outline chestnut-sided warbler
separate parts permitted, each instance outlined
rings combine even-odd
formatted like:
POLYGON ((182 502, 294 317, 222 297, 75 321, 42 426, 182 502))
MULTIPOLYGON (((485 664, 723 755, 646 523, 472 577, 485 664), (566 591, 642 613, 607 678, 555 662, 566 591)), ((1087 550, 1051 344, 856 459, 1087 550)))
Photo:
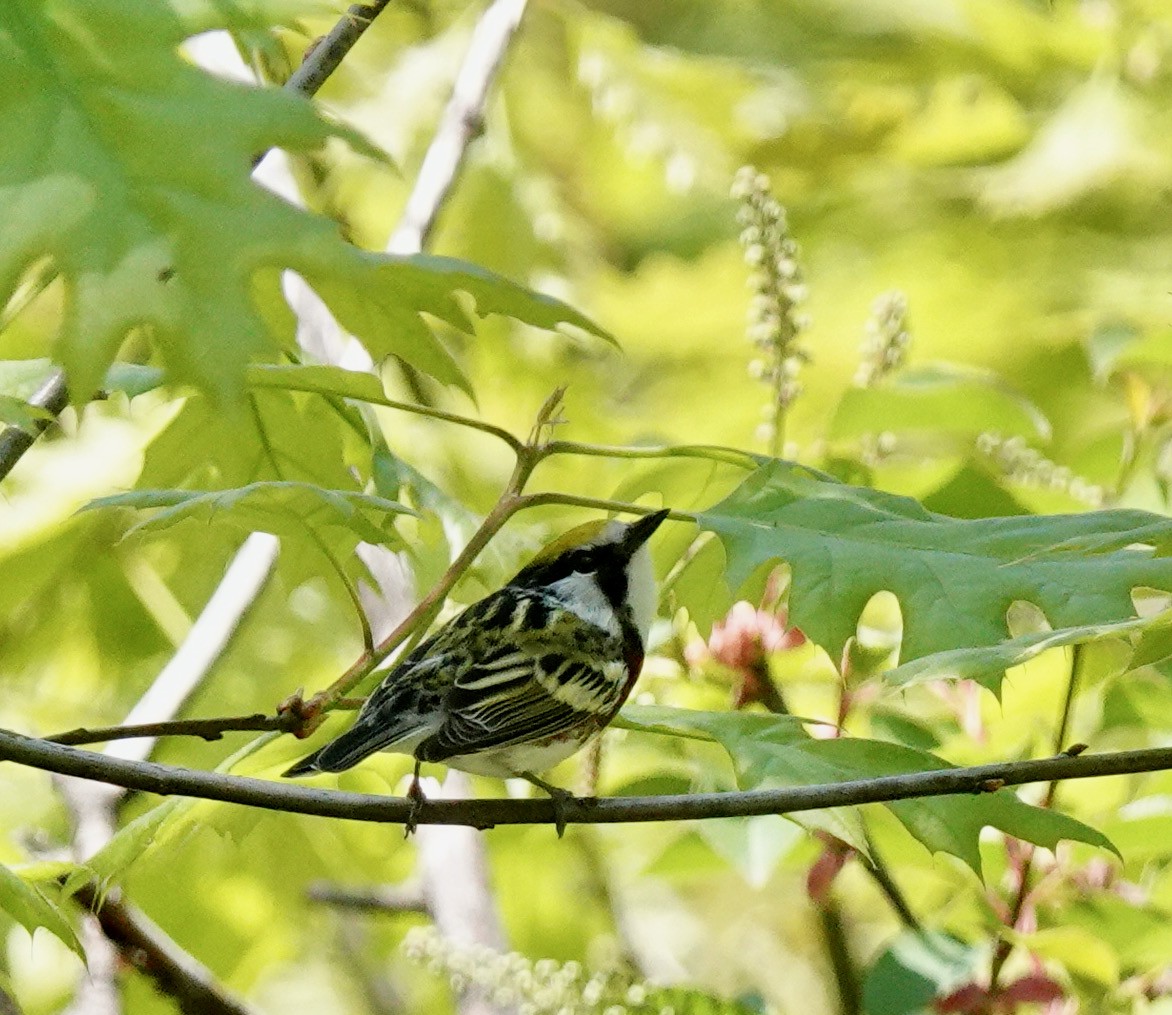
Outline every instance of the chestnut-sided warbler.
POLYGON ((287 777, 346 770, 378 750, 410 754, 417 760, 411 795, 420 801, 418 781, 421 762, 440 762, 475 774, 524 778, 550 792, 559 804, 569 795, 537 776, 570 756, 613 720, 639 675, 658 600, 647 541, 670 512, 661 509, 629 524, 617 521, 588 523, 571 530, 549 546, 502 588, 464 610, 397 663, 367 699, 352 727, 284 773, 287 777))

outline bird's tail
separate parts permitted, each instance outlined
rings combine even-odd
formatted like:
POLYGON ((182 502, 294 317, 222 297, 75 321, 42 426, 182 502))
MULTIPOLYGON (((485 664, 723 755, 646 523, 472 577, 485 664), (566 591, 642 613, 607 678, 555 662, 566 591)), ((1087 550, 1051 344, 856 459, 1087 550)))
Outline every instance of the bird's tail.
POLYGON ((298 777, 320 772, 339 772, 349 769, 368 756, 383 748, 388 742, 388 738, 372 736, 372 731, 361 724, 357 724, 317 751, 298 762, 283 773, 283 777, 298 777))

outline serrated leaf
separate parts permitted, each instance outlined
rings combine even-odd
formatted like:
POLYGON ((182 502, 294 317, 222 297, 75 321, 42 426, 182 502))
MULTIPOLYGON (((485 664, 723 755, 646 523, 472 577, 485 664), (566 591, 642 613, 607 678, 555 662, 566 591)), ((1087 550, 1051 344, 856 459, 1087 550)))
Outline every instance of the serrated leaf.
POLYGON ((431 255, 361 255, 363 284, 355 287, 353 273, 335 277, 320 276, 309 281, 345 329, 360 337, 376 361, 396 354, 444 383, 458 385, 470 392, 470 387, 456 361, 421 318, 420 313, 428 313, 458 329, 471 332, 471 322, 455 295, 462 291, 473 298, 478 315, 505 315, 533 326, 552 330, 563 324, 572 325, 612 342, 613 338, 579 312, 563 302, 535 292, 469 262, 431 255))
POLYGON ((949 364, 938 365, 904 370, 871 387, 848 389, 838 404, 831 423, 830 434, 835 439, 853 438, 884 432, 923 432, 973 436, 988 431, 1034 439, 1049 439, 1050 425, 1039 409, 1023 397, 1007 389, 1002 381, 992 372, 949 364))
POLYGON ((99 892, 104 892, 109 885, 120 877, 137 859, 154 846, 171 838, 171 832, 164 836, 159 836, 166 823, 172 832, 176 827, 173 821, 198 802, 195 798, 174 797, 164 801, 142 814, 117 831, 101 849, 82 864, 78 865, 65 881, 64 892, 71 894, 90 881, 96 882, 99 892))
MULTIPOLYGON (((712 740, 720 744, 733 760, 739 786, 743 789, 816 785, 837 781, 837 774, 813 755, 803 752, 803 747, 811 739, 803 728, 802 720, 792 716, 763 716, 746 713, 719 713, 649 706, 626 705, 614 724, 621 727, 645 732, 712 740), (752 741, 759 736, 769 736, 772 745, 765 750, 769 757, 785 758, 785 765, 759 764, 766 755, 755 751, 752 741)), ((809 829, 825 831, 866 854, 867 846, 861 818, 855 808, 831 808, 825 810, 785 815, 790 820, 809 829)))
POLYGON ((4 865, 0 863, 0 908, 25 928, 31 935, 40 927, 45 928, 85 961, 84 951, 72 927, 60 908, 35 887, 24 880, 4 865))
POLYGON ((414 512, 402 504, 373 495, 351 491, 327 490, 308 483, 289 481, 270 481, 250 484, 244 487, 208 492, 180 490, 139 490, 97 499, 84 506, 82 510, 123 507, 139 510, 155 508, 161 509, 149 518, 136 524, 128 532, 159 530, 189 520, 230 524, 247 532, 264 531, 283 538, 304 539, 306 525, 313 529, 336 527, 346 529, 365 542, 383 544, 395 538, 391 529, 385 526, 385 516, 414 512))
POLYGON ((966 674, 996 687, 1001 677, 999 648, 1008 638, 1004 612, 1018 599, 1040 607, 1060 639, 1076 628, 1134 620, 1131 589, 1141 586, 1172 590, 1172 558, 1162 555, 1172 543, 1172 520, 1140 511, 1104 511, 1073 515, 957 519, 930 512, 913 499, 834 482, 829 476, 776 460, 755 471, 729 498, 696 516, 700 525, 718 534, 727 550, 729 585, 736 590, 757 567, 783 559, 792 567, 789 622, 836 657, 854 630, 859 615, 872 595, 886 588, 898 597, 905 621, 901 658, 908 662, 946 650, 985 649, 956 660, 966 674))
POLYGON ((85 399, 95 390, 129 328, 146 324, 153 330, 173 372, 226 394, 249 356, 269 344, 248 292, 249 274, 257 265, 288 260, 299 242, 326 260, 346 249, 331 227, 269 195, 248 178, 252 158, 272 145, 312 150, 342 131, 322 119, 307 101, 282 91, 247 88, 208 75, 181 58, 177 49, 190 30, 165 2, 146 0, 129 6, 117 0, 15 0, 0 9, 0 125, 7 140, 0 158, 0 208, 6 223, 5 243, 0 248, 0 302, 6 300, 30 260, 51 254, 64 282, 65 317, 58 347, 76 399, 85 399), (201 153, 198 158, 175 158, 180 151, 201 153))
POLYGON ((317 365, 258 365, 247 368, 246 383, 253 388, 274 388, 377 402, 386 398, 382 383, 376 376, 366 371, 354 371, 335 366, 317 365))
MULTIPOLYGON (((288 336, 271 330, 278 318, 262 305, 279 269, 294 269, 325 298, 341 324, 366 342, 376 357, 394 354, 447 383, 467 384, 453 358, 419 317, 424 312, 465 327, 454 292, 469 292, 482 313, 503 313, 543 328, 566 322, 601 333, 574 310, 469 264, 442 258, 377 256, 345 243, 334 223, 290 205, 251 181, 250 168, 254 156, 276 146, 291 152, 314 151, 336 136, 368 155, 379 155, 354 132, 324 119, 307 100, 284 90, 247 87, 207 74, 182 58, 177 49, 188 35, 214 27, 254 28, 255 15, 242 17, 234 4, 187 4, 188 23, 164 0, 51 0, 15 0, 0 6, 0 205, 5 232, 0 249, 0 305, 6 302, 30 263, 49 255, 63 281, 64 318, 56 349, 77 401, 91 396, 130 329, 143 328, 158 345, 172 377, 192 381, 226 401, 241 393, 246 363, 288 336)), ((269 5, 287 16, 290 4, 269 5)))
POLYGON ((279 389, 259 389, 250 393, 247 412, 227 413, 203 396, 188 397, 178 412, 149 445, 137 486, 141 488, 195 487, 203 489, 236 487, 260 480, 297 480, 332 489, 358 489, 345 452, 346 427, 343 420, 324 399, 305 397, 279 389))
POLYGON ((1134 639, 1140 651, 1154 655, 1156 659, 1133 658, 1132 666, 1143 665, 1145 661, 1158 661, 1172 650, 1172 609, 1155 617, 1139 618, 1115 623, 1084 625, 1030 633, 990 646, 942 651, 901 665, 887 672, 883 678, 890 683, 907 683, 924 679, 972 677, 995 689, 999 687, 1001 674, 1009 668, 1020 665, 1053 648, 1121 639, 1134 639))
MULTIPOLYGON (((814 739, 805 732, 800 718, 741 712, 722 713, 629 704, 620 715, 623 726, 644 731, 709 738, 725 747, 738 772, 738 780, 744 788, 820 785, 955 767, 929 753, 889 742, 852 737, 814 739)), ((916 839, 933 852, 944 851, 966 862, 979 877, 981 873, 980 832, 986 825, 1052 850, 1063 839, 1072 839, 1117 852, 1105 835, 1062 813, 1025 804, 1009 789, 992 793, 939 796, 895 801, 885 804, 916 839)), ((839 807, 836 811, 850 815, 853 810, 839 807)), ((787 815, 797 821, 800 815, 787 815)))

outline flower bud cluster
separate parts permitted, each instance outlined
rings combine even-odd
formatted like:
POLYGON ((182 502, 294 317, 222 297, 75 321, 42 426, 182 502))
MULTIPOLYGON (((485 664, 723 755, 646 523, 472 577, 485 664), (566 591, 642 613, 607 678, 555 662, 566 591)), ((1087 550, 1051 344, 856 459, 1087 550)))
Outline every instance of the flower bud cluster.
POLYGON ((444 937, 433 927, 419 927, 408 932, 402 946, 404 955, 433 974, 447 977, 453 991, 460 993, 473 986, 483 989, 496 1005, 514 1008, 523 1015, 687 1015, 682 1009, 659 1003, 656 996, 665 993, 618 972, 588 974, 579 963, 572 961, 562 963, 550 959, 532 960, 518 953, 501 953, 485 946, 455 943, 444 937))
POLYGON ((1105 499, 1105 489, 1075 474, 1070 468, 1058 465, 1027 444, 1021 436, 1008 437, 987 431, 977 438, 977 450, 988 458, 1001 473, 1011 481, 1022 485, 1062 492, 1092 507, 1101 507, 1105 499))
POLYGON ((773 395, 762 413, 766 418, 759 435, 770 445, 778 442, 780 423, 786 411, 802 391, 799 374, 809 355, 798 344, 799 335, 810 325, 807 316, 798 309, 808 295, 798 260, 798 246, 790 236, 785 210, 772 195, 768 177, 747 165, 737 172, 731 191, 732 197, 741 203, 736 218, 742 229, 740 236, 745 261, 751 270, 749 282, 753 292, 749 305, 747 336, 759 352, 749 363, 749 374, 770 388, 773 395))
POLYGON ((907 300, 901 292, 891 291, 876 298, 866 325, 859 366, 853 379, 857 387, 868 387, 903 365, 911 339, 907 327, 907 300))

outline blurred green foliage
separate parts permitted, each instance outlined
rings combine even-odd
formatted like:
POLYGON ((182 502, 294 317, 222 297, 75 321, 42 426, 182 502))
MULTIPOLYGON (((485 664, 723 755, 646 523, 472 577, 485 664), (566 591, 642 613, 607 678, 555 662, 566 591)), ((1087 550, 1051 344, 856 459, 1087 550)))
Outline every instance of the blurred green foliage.
MULTIPOLYGON (((638 702, 725 713, 729 740, 765 756, 763 778, 792 777, 787 764, 745 735, 762 723, 761 664, 792 714, 842 725, 856 740, 801 740, 809 756, 852 753, 862 775, 926 750, 955 764, 1047 755, 1081 740, 1097 750, 1164 744, 1172 730, 1168 625, 1145 620, 1168 604, 1139 586, 1169 591, 1168 556, 1140 556, 1128 544, 1165 545, 1172 460, 1172 10, 1161 0, 532 1, 458 187, 440 217, 431 257, 391 264, 346 248, 334 227, 263 196, 246 181, 251 156, 273 142, 292 148, 304 199, 363 248, 379 250, 398 219, 482 4, 392 3, 321 93, 321 110, 214 82, 171 54, 177 40, 229 20, 241 49, 259 64, 295 63, 335 14, 308 3, 134 5, 151 18, 58 0, 22 0, 0 19, 4 73, 0 202, 16 225, 0 238, 7 311, 0 320, 0 418, 31 426, 25 401, 53 355, 109 397, 68 411, 0 488, 0 726, 36 733, 121 721, 187 634, 240 540, 222 509, 239 492, 301 482, 335 492, 334 554, 377 534, 409 549, 417 593, 432 584, 497 497, 512 461, 493 436, 376 404, 397 399, 487 420, 523 437, 550 390, 568 383, 561 439, 634 448, 689 443, 769 451, 781 382, 760 359, 791 360, 801 392, 785 406, 782 452, 799 470, 736 456, 551 456, 530 488, 703 511, 725 544, 678 524, 656 539, 665 608, 638 702), (380 383, 275 360, 293 325, 278 295, 274 265, 300 265, 342 319, 384 356, 380 383), (759 237, 742 243, 731 183, 751 163, 780 204, 801 281, 786 349, 763 348, 759 237), (186 501, 183 524, 131 534, 138 514, 77 509, 111 495, 138 506, 186 501), (899 518, 942 537, 856 539, 862 520, 899 518), (99 194, 113 186, 121 204, 87 204, 69 188, 71 171, 99 194), (367 516, 380 498, 408 504, 415 516, 367 516), (764 610, 725 615, 738 593, 766 601, 764 610), (375 438, 346 396, 371 400, 375 438), (618 340, 621 351, 583 330, 591 320, 618 340), (813 642, 780 636, 797 623, 813 642)), ((1013 804, 1014 831, 1046 844, 1087 824, 1110 839, 1124 859, 1081 843, 1037 851, 990 830, 967 800, 918 805, 912 818, 873 806, 832 829, 860 854, 773 817, 652 827, 504 828, 485 833, 508 937, 541 985, 582 967, 638 990, 649 979, 682 1011, 870 1012, 1031 1010, 1060 994, 1078 1011, 1156 1012, 1172 1007, 1170 774, 1022 791, 1064 814, 1013 804), (855 978, 835 975, 826 927, 836 911, 855 978), (884 864, 912 916, 900 912, 873 865, 884 864), (1014 945, 991 988, 999 940, 1014 945)), ((371 978, 389 978, 411 1011, 449 1011, 449 988, 399 948, 416 915, 352 918, 306 901, 310 881, 396 882, 412 875, 415 846, 391 828, 135 798, 98 870, 259 1011, 368 1012, 371 978)), ((345 589, 279 504, 283 554, 253 611, 188 708, 191 715, 267 712, 298 687, 322 688, 353 662, 362 642, 345 589)), ((80 969, 64 944, 28 926, 61 927, 55 885, 69 818, 47 775, 0 768, 1 865, 0 974, 29 1015, 62 1010, 80 969)), ((619 728, 605 741, 601 793, 683 792, 732 786, 737 773, 714 743, 619 728)), ((585 510, 552 505, 515 518, 454 590, 456 605, 483 594, 585 510)), ((395 792, 409 762, 385 756, 339 778, 340 787, 395 792)), ((214 769, 240 744, 171 740, 158 760, 214 769)), ((232 761, 233 771, 273 776, 302 748, 285 737, 232 761)), ((125 977, 129 1015, 172 1010, 138 975, 125 977)))

